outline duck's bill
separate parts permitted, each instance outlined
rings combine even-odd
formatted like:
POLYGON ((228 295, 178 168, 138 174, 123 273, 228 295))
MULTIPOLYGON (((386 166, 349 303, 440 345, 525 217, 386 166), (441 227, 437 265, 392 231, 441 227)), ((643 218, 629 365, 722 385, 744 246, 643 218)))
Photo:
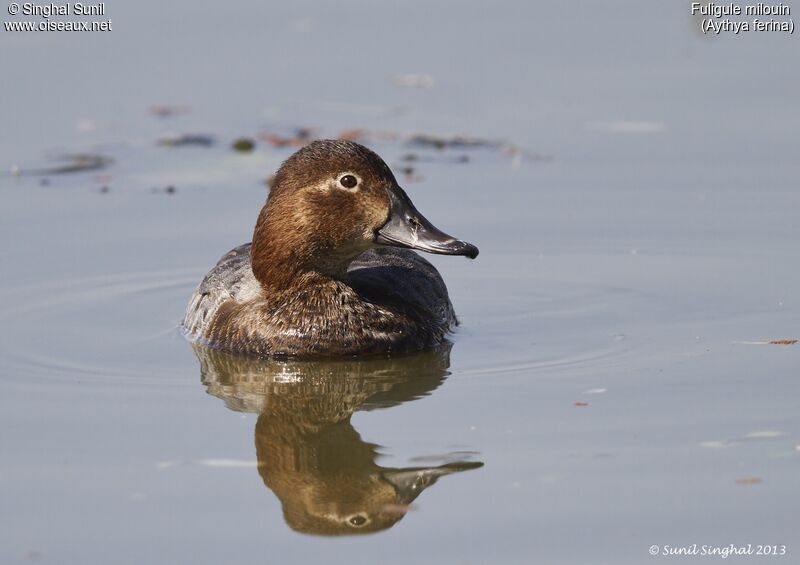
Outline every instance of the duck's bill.
POLYGON ((441 477, 456 473, 483 467, 483 462, 465 462, 448 463, 437 467, 387 470, 384 473, 384 478, 393 485, 397 493, 398 501, 402 504, 409 504, 415 500, 423 490, 432 485, 441 477))
POLYGON ((408 248, 437 254, 454 255, 462 255, 473 259, 478 256, 479 251, 477 247, 469 243, 455 238, 441 231, 431 224, 415 207, 404 191, 398 187, 388 190, 391 203, 388 221, 376 233, 375 242, 384 245, 408 248))

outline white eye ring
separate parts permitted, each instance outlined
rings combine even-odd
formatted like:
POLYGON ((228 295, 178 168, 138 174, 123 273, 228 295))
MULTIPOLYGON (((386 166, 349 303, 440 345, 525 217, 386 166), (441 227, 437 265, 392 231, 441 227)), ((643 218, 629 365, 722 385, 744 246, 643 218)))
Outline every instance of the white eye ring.
POLYGON ((347 522, 351 525, 355 527, 359 528, 370 523, 369 518, 361 514, 357 514, 347 518, 347 522))
POLYGON ((350 191, 357 191, 361 183, 361 178, 357 175, 353 173, 349 172, 345 172, 338 175, 337 180, 338 187, 350 191))

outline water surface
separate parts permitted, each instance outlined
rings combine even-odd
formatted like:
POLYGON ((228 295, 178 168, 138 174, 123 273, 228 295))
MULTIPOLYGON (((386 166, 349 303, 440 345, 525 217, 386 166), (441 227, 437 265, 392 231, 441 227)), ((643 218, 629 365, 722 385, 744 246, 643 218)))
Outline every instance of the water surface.
POLYGON ((0 167, 22 174, 0 176, 0 286, 1 562, 6 563, 310 563, 644 563, 650 546, 787 544, 790 562, 800 549, 796 525, 800 447, 797 369, 800 346, 763 343, 800 337, 798 222, 800 158, 796 35, 770 33, 705 38, 681 2, 562 4, 407 3, 394 9, 362 2, 267 4, 248 1, 222 11, 189 3, 106 3, 115 30, 108 34, 1 34, 0 167), (273 146, 259 134, 293 137, 297 128, 313 128, 311 136, 335 136, 353 127, 368 130, 363 140, 386 159, 419 209, 438 226, 481 247, 477 261, 435 256, 462 323, 445 349, 407 358, 326 364, 256 364, 194 351, 176 329, 193 287, 223 253, 248 240, 267 191, 264 180, 295 148, 273 146), (411 143, 416 133, 467 136, 500 143, 442 149, 411 143), (432 88, 398 87, 393 77, 410 72, 431 76, 432 88), (198 134, 213 136, 213 145, 166 146, 157 141, 198 134), (240 135, 257 139, 254 153, 236 153, 229 145, 240 135), (147 108, 178 105, 177 114, 162 119, 147 108), (375 529, 370 535, 333 535, 360 529, 375 529))

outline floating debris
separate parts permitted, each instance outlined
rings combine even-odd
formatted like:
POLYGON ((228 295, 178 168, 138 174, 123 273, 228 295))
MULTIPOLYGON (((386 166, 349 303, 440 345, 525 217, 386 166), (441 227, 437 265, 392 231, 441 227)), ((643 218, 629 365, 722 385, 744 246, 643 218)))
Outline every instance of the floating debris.
POLYGON ((215 143, 215 139, 213 136, 204 134, 186 134, 178 136, 162 138, 158 140, 158 145, 174 147, 192 146, 209 147, 213 146, 215 143))
POLYGON ((301 147, 308 144, 310 141, 308 138, 296 136, 284 136, 273 133, 264 133, 259 134, 258 138, 268 143, 274 147, 301 147))
MULTIPOLYGON (((106 168, 114 162, 112 158, 97 154, 66 154, 54 158, 54 160, 66 162, 65 164, 57 166, 31 169, 24 169, 15 164, 10 170, 7 176, 17 177, 26 176, 47 176, 82 172, 106 168)), ((0 176, 6 176, 1 173, 0 176)))
POLYGON ((472 138, 458 135, 452 136, 440 136, 429 134, 414 134, 408 141, 409 144, 441 150, 448 148, 457 148, 461 149, 470 148, 502 148, 505 143, 478 138, 472 138))
POLYGON ((735 483, 739 485, 754 485, 759 484, 763 482, 761 478, 757 477, 745 477, 741 478, 735 479, 735 483))
POLYGON ((407 142, 412 145, 440 150, 451 149, 459 149, 463 150, 484 148, 498 150, 515 159, 516 164, 523 158, 531 160, 548 162, 554 160, 552 156, 532 152, 513 144, 503 141, 469 137, 460 135, 448 136, 440 136, 428 134, 414 134, 407 142))
POLYGON ((589 403, 587 402, 581 401, 577 401, 573 403, 574 406, 579 407, 585 407, 589 405, 589 403))
POLYGON ((471 159, 470 159, 469 155, 464 154, 453 157, 440 155, 432 156, 423 156, 416 153, 407 153, 401 156, 400 160, 408 162, 439 162, 461 164, 469 163, 471 159))
POLYGON ((317 128, 307 127, 294 128, 289 134, 281 134, 273 132, 262 132, 257 137, 261 140, 275 147, 302 147, 317 138, 317 128))
POLYGON ((799 341, 796 339, 777 339, 775 340, 769 340, 747 341, 733 341, 732 343, 736 344, 753 345, 794 345, 799 341))
POLYGON ((82 172, 101 169, 105 168, 114 162, 112 158, 97 154, 76 154, 72 155, 65 155, 59 159, 72 162, 66 165, 49 169, 45 169, 37 174, 61 174, 82 172))
POLYGON ((256 145, 254 140, 250 138, 242 137, 235 140, 232 144, 233 150, 242 153, 248 153, 253 151, 256 145))
MULTIPOLYGON (((512 158, 515 166, 519 166, 523 159, 547 162, 554 160, 552 156, 532 152, 509 142, 461 135, 444 136, 424 133, 404 134, 393 131, 368 130, 361 128, 349 128, 340 131, 336 139, 366 143, 371 142, 401 142, 424 149, 434 149, 438 151, 449 149, 471 150, 485 148, 500 151, 512 158)), ((320 137, 318 128, 308 127, 299 127, 286 134, 269 131, 261 132, 257 138, 277 148, 294 147, 301 147, 320 137)), ((415 152, 408 152, 401 158, 406 161, 421 160, 435 160, 430 155, 422 156, 415 152)), ((449 156, 446 162, 469 163, 472 157, 465 153, 455 157, 449 156)))
MULTIPOLYGON (((422 133, 408 135, 392 131, 369 130, 361 128, 349 128, 340 131, 336 138, 344 140, 362 142, 400 142, 423 149, 434 149, 438 151, 451 150, 471 150, 485 148, 500 151, 514 160, 514 165, 518 166, 522 159, 548 162, 553 160, 552 156, 533 152, 508 142, 461 135, 444 136, 422 133)), ((280 133, 273 131, 265 131, 258 134, 258 139, 274 147, 282 148, 289 147, 301 147, 320 137, 318 128, 310 127, 298 127, 287 133, 280 133)), ((423 160, 440 160, 429 155, 423 156, 415 152, 408 152, 401 159, 406 161, 423 160)), ((470 163, 471 157, 465 153, 454 157, 449 155, 446 162, 461 163, 470 163)))
POLYGON ((317 128, 307 127, 301 127, 295 129, 295 135, 298 139, 302 139, 310 141, 315 137, 315 132, 318 131, 317 128))

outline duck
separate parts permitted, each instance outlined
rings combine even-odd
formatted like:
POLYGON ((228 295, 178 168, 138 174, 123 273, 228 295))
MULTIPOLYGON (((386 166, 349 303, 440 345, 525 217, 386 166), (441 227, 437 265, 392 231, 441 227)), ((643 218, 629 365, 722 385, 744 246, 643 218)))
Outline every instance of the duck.
POLYGON ((225 254, 196 287, 188 304, 182 326, 185 335, 194 343, 231 353, 268 358, 281 357, 293 358, 342 357, 402 353, 424 350, 441 344, 458 322, 445 284, 436 268, 414 251, 474 258, 480 253, 475 245, 453 237, 438 229, 418 211, 387 165, 375 152, 356 142, 343 140, 316 140, 297 151, 282 163, 275 175, 269 195, 257 219, 251 243, 238 246, 225 254))

